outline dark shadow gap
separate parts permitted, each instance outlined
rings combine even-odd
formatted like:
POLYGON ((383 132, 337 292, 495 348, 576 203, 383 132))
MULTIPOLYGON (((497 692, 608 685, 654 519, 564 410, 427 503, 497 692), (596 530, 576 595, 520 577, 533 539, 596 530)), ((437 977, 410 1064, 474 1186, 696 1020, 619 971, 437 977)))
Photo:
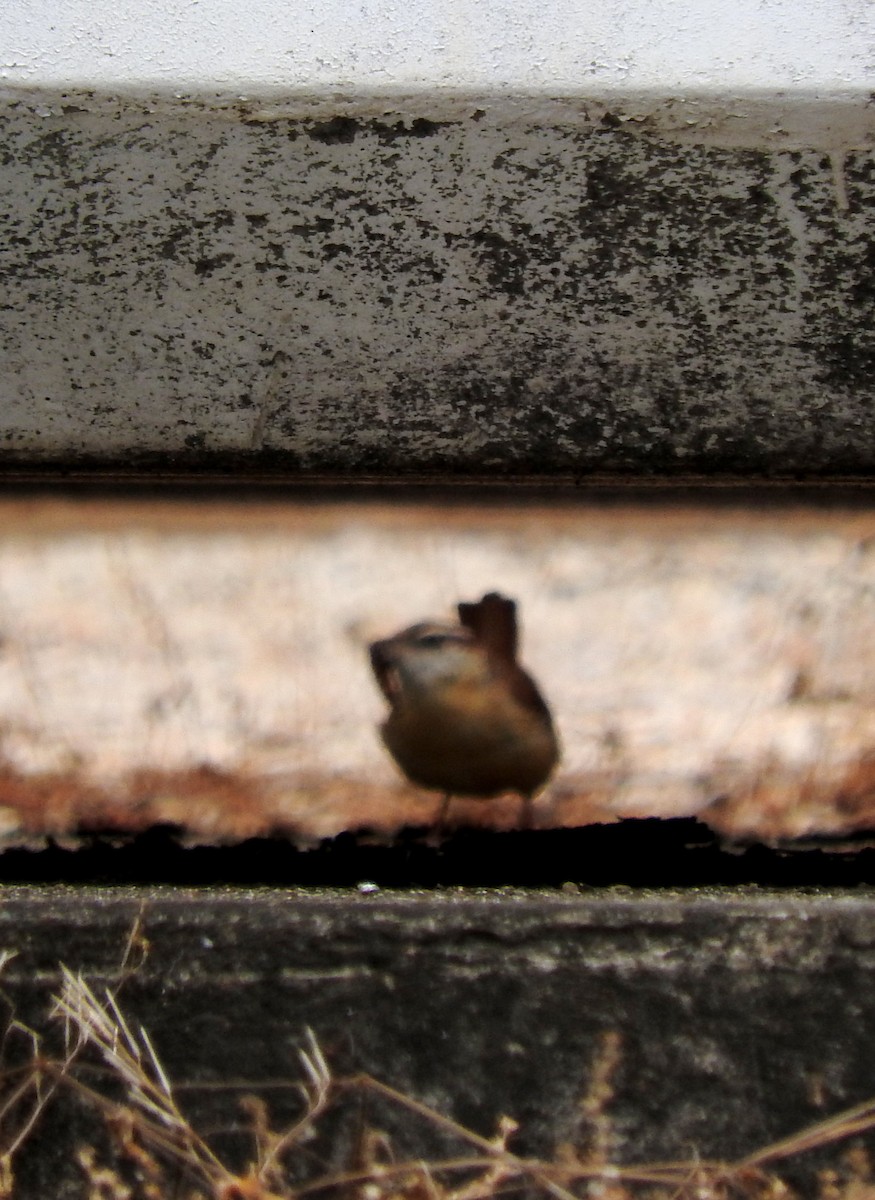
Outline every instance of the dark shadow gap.
POLYGON ((875 472, 819 473, 779 472, 711 473, 679 471, 656 474, 612 472, 548 473, 416 472, 406 476, 340 472, 297 472, 263 463, 243 469, 236 463, 211 460, 193 467, 176 463, 116 465, 80 461, 0 464, 0 499, 75 500, 245 502, 287 501, 297 503, 438 503, 454 508, 480 503, 521 505, 577 502, 602 505, 651 504, 707 505, 721 507, 871 507, 875 490, 875 472))
POLYGON ((357 888, 436 889, 446 887, 504 887, 586 889, 614 887, 661 889, 751 886, 794 889, 875 885, 875 841, 872 837, 807 843, 803 846, 727 845, 703 824, 691 819, 661 820, 652 819, 567 830, 504 833, 459 829, 439 845, 432 845, 426 830, 405 830, 390 842, 347 833, 303 851, 282 838, 257 838, 226 847, 184 846, 178 829, 160 826, 129 840, 93 831, 83 835, 80 847, 72 850, 49 841, 45 849, 7 849, 0 857, 0 883, 216 886, 299 886, 357 888))

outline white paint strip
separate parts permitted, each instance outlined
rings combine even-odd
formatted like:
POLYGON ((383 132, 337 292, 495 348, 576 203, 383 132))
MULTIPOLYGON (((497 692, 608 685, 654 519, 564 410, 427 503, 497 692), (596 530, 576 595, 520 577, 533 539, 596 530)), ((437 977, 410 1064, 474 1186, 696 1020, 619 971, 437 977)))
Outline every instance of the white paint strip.
POLYGON ((875 6, 867 0, 630 0, 448 0, 410 0, 325 0, 318 4, 278 4, 268 0, 35 0, 27 4, 6 4, 0 22, 0 81, 33 86, 156 87, 171 89, 267 89, 368 92, 408 88, 474 89, 595 94, 606 91, 719 92, 746 90, 862 93, 872 88, 875 69, 875 6))

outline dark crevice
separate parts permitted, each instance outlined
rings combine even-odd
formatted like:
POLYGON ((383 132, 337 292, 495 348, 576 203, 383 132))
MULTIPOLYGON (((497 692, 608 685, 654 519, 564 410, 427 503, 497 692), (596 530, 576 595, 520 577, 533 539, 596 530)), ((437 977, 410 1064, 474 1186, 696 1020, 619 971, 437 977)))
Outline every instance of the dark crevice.
POLYGON ((116 886, 139 884, 348 887, 418 889, 450 887, 490 887, 563 888, 571 892, 611 887, 661 889, 737 886, 772 888, 838 888, 875 886, 875 837, 785 846, 728 845, 698 821, 653 819, 574 829, 498 833, 460 828, 436 846, 426 830, 406 830, 390 841, 347 833, 308 849, 299 849, 284 838, 259 838, 224 847, 185 847, 179 830, 163 826, 129 839, 89 832, 75 850, 49 842, 44 849, 7 849, 0 857, 0 883, 71 883, 116 886))

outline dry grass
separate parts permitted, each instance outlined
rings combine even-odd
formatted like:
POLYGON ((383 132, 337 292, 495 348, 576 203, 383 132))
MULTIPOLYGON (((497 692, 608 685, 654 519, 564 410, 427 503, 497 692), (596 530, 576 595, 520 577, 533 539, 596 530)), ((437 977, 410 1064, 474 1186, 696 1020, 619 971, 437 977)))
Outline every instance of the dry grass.
MULTIPOLYGON (((82 977, 65 970, 53 1013, 64 1023, 70 1052, 55 1073, 101 1112, 115 1146, 115 1164, 101 1163, 92 1147, 79 1152, 89 1200, 386 1200, 489 1200, 515 1191, 566 1200, 790 1200, 793 1194, 776 1169, 778 1164, 814 1149, 850 1139, 875 1128, 875 1101, 850 1109, 734 1162, 696 1160, 618 1165, 611 1160, 613 1133, 608 1109, 613 1095, 612 1076, 623 1054, 619 1034, 607 1034, 601 1043, 580 1108, 578 1144, 559 1145, 552 1160, 520 1157, 509 1148, 517 1123, 503 1116, 492 1139, 480 1135, 370 1075, 334 1077, 311 1030, 300 1050, 302 1113, 290 1127, 274 1131, 265 1102, 249 1094, 240 1101, 251 1136, 252 1159, 243 1174, 232 1172, 186 1119, 145 1029, 131 1027, 111 991, 99 1000, 82 977), (307 1143, 315 1138, 321 1117, 364 1092, 375 1095, 459 1144, 455 1156, 427 1161, 397 1158, 389 1136, 377 1128, 364 1128, 349 1166, 338 1172, 308 1169, 307 1143), (76 1075, 76 1051, 87 1044, 95 1048, 126 1099, 121 1104, 76 1075)), ((868 1155, 856 1144, 838 1168, 820 1175, 820 1200, 875 1200, 868 1155)))
MULTIPOLYGON (((610 1114, 614 1074, 622 1058, 622 1038, 608 1032, 599 1044, 580 1105, 574 1142, 558 1145, 551 1159, 523 1158, 510 1148, 518 1124, 502 1116, 493 1137, 482 1136, 414 1098, 368 1075, 334 1076, 313 1033, 307 1030, 298 1053, 300 1110, 293 1124, 274 1130, 266 1102, 238 1087, 236 1105, 249 1139, 249 1162, 242 1172, 230 1168, 209 1138, 199 1133, 181 1108, 176 1090, 145 1029, 127 1019, 115 990, 97 995, 83 976, 61 967, 62 983, 51 1013, 63 1032, 64 1053, 46 1057, 39 1034, 10 1018, 0 1048, 4 1055, 13 1039, 26 1039, 21 1065, 0 1072, 0 1200, 14 1200, 14 1159, 57 1090, 63 1086, 99 1115, 107 1135, 105 1146, 81 1145, 75 1155, 83 1180, 82 1200, 494 1200, 517 1192, 553 1200, 796 1200, 780 1166, 810 1151, 844 1142, 834 1166, 818 1175, 817 1200, 875 1200, 872 1165, 860 1136, 875 1129, 875 1100, 849 1109, 736 1161, 690 1160, 619 1165, 614 1159, 614 1136, 610 1114), (334 1127, 322 1118, 356 1104, 366 1094, 402 1111, 408 1126, 420 1125, 440 1135, 455 1154, 429 1160, 404 1157, 384 1130, 368 1125, 362 1126, 340 1169, 328 1172, 308 1146, 334 1127)), ((129 964, 135 950, 148 950, 138 923, 130 937, 123 961, 122 984, 135 968, 129 964)), ((13 955, 0 953, 0 973, 13 955)))

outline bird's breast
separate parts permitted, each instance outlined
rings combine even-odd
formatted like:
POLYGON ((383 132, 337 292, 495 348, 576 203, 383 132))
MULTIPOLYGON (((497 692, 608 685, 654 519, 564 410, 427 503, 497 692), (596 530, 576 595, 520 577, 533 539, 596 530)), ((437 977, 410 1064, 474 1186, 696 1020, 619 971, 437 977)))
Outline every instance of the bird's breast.
POLYGON ((421 698, 407 698, 395 707, 382 728, 385 743, 406 774, 417 784, 460 795, 488 796, 511 790, 526 795, 540 788, 555 764, 558 754, 555 736, 547 718, 521 705, 499 682, 479 683, 464 681, 449 684, 421 698))

